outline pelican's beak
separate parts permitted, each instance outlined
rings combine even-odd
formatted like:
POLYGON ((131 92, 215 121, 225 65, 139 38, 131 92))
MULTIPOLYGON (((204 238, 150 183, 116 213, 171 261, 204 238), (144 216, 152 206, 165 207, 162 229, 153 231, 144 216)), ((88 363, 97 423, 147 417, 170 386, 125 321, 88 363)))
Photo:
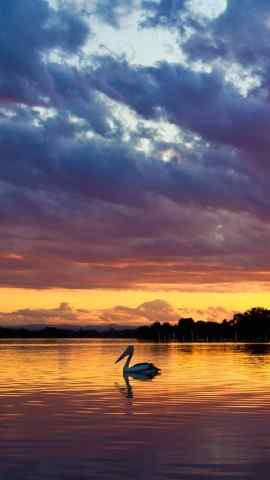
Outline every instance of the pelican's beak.
POLYGON ((122 360, 127 354, 127 353, 125 350, 116 361, 115 364, 122 360))

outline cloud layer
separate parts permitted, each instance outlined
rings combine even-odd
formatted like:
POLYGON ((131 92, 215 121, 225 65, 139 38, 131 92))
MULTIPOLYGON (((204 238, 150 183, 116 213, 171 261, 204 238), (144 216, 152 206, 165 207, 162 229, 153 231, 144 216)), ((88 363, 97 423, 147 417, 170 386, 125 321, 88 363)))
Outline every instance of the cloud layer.
POLYGON ((53 288, 155 288, 161 285, 165 288, 192 288, 203 285, 261 282, 266 286, 270 281, 270 255, 267 247, 270 239, 269 215, 270 199, 268 181, 270 111, 269 102, 269 61, 270 7, 267 1, 228 1, 223 10, 207 15, 207 3, 198 11, 185 1, 101 1, 90 10, 79 1, 15 0, 0 7, 0 285, 10 287, 53 288), (179 56, 173 62, 163 58, 159 63, 143 65, 136 62, 136 47, 140 29, 155 34, 156 29, 176 34, 179 56), (125 17, 137 20, 137 37, 132 37, 135 51, 133 60, 123 50, 113 54, 104 35, 105 53, 93 52, 96 28, 110 28, 121 36, 125 17))
POLYGON ((157 299, 157 300, 146 302, 134 308, 123 306, 119 306, 109 309, 90 310, 82 309, 76 309, 67 303, 62 303, 58 307, 50 309, 25 309, 19 310, 9 313, 0 313, 0 326, 33 326, 40 327, 58 325, 64 327, 92 326, 93 327, 118 327, 148 325, 155 322, 169 322, 173 324, 178 321, 180 317, 192 316, 196 319, 211 320, 219 321, 225 318, 231 318, 232 313, 221 307, 209 308, 204 310, 176 308, 172 306, 166 301, 157 299))

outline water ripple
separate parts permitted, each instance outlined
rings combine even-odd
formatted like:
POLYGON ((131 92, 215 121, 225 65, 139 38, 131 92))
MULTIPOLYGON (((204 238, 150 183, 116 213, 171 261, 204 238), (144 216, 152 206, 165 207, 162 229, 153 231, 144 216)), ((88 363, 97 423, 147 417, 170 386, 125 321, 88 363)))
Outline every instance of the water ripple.
POLYGON ((0 479, 29 480, 149 479, 257 479, 268 480, 270 471, 268 460, 270 456, 269 430, 270 426, 270 347, 238 344, 136 344, 136 361, 150 360, 162 369, 162 374, 148 381, 122 378, 121 366, 113 364, 126 344, 122 341, 14 341, 2 341, 0 354, 0 479))

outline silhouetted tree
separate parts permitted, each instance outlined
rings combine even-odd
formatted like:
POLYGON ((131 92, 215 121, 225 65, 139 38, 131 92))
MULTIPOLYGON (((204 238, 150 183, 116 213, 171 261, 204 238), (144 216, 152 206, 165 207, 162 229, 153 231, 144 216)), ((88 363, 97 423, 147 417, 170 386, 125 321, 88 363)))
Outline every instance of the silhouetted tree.
POLYGON ((188 342, 207 342, 228 341, 251 342, 270 342, 270 310, 256 307, 242 313, 236 313, 230 321, 225 320, 221 323, 210 321, 195 321, 191 318, 181 318, 177 324, 172 325, 168 322, 163 323, 155 322, 148 326, 143 326, 136 328, 111 329, 100 330, 89 327, 82 327, 78 329, 55 327, 57 326, 48 326, 43 328, 37 329, 18 327, 0 327, 0 338, 104 338, 108 337, 113 338, 129 338, 133 337, 138 339, 159 342, 175 341, 188 342))
POLYGON ((181 318, 178 323, 178 328, 177 335, 180 340, 185 341, 194 341, 195 339, 195 323, 193 319, 191 318, 181 318))
POLYGON ((230 324, 232 325, 235 335, 235 340, 238 341, 263 341, 261 342, 269 341, 270 337, 270 310, 263 308, 253 308, 243 313, 239 313, 235 314, 230 324))

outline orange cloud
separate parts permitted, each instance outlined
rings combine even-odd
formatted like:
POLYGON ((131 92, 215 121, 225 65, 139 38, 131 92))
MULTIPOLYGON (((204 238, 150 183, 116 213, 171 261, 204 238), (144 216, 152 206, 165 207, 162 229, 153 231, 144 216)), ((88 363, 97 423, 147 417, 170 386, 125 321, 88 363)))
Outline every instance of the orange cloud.
POLYGON ((102 309, 77 309, 72 307, 66 302, 61 303, 59 307, 48 309, 20 309, 10 313, 0 313, 0 325, 5 326, 20 326, 24 325, 33 326, 45 326, 49 325, 70 326, 83 326, 87 325, 91 326, 130 326, 143 325, 155 322, 166 322, 175 323, 182 317, 191 316, 195 319, 214 320, 218 321, 226 318, 230 318, 234 312, 226 310, 222 307, 212 307, 204 309, 192 308, 176 308, 164 300, 157 299, 152 301, 142 303, 138 307, 116 306, 112 308, 102 309))

